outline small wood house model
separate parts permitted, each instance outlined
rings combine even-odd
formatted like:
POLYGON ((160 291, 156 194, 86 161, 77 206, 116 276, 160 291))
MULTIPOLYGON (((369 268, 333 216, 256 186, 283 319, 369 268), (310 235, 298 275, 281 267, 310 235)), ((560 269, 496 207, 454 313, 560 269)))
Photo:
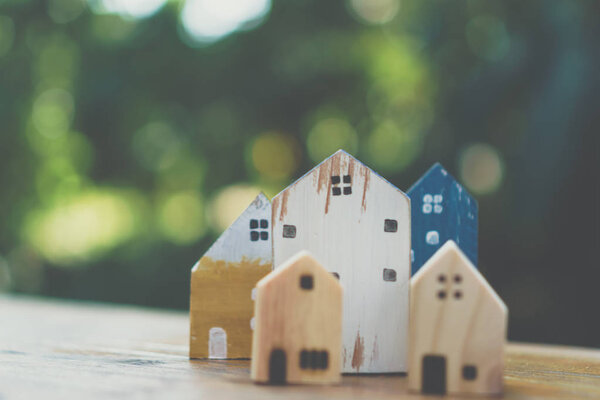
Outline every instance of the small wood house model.
POLYGON ((190 318, 190 358, 208 358, 215 359, 238 358, 249 358, 251 354, 253 303, 253 289, 258 281, 272 270, 272 250, 270 234, 271 208, 269 200, 261 193, 240 216, 219 238, 196 264, 191 273, 190 318))
POLYGON ((453 241, 447 241, 425 264, 411 280, 411 314, 409 356, 409 386, 410 390, 433 394, 458 393, 483 394, 498 394, 502 392, 504 349, 507 326, 507 308, 487 282, 453 241))
POLYGON ((478 247, 478 206, 476 200, 445 170, 441 164, 436 163, 409 189, 407 193, 411 200, 411 210, 412 250, 411 255, 413 276, 430 257, 448 240, 454 240, 475 266, 477 265, 478 247))
POLYGON ((363 372, 370 373, 405 372, 408 328, 408 283, 410 276, 410 201, 404 193, 347 153, 339 150, 276 196, 272 203, 273 239, 273 264, 275 270, 297 252, 305 249, 311 252, 344 285, 344 300, 342 372, 363 372))
POLYGON ((257 297, 255 306, 256 326, 254 332, 251 371, 252 379, 258 382, 266 382, 274 384, 293 383, 337 383, 340 379, 343 290, 338 280, 329 273, 307 252, 300 252, 260 281, 257 285, 257 297))

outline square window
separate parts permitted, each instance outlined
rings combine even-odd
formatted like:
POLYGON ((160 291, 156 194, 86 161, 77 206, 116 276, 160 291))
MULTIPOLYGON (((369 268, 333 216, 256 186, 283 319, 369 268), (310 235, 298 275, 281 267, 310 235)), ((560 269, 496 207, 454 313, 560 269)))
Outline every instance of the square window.
POLYGON ((254 219, 251 219, 250 222, 250 229, 257 229, 258 227, 258 220, 254 219))
POLYGON ((349 195, 352 193, 352 189, 351 186, 346 186, 348 187, 344 187, 343 190, 344 195, 349 195))
POLYGON ((261 229, 265 229, 268 228, 268 220, 264 219, 261 219, 260 222, 260 227, 261 229))
POLYGON ((332 176, 331 178, 331 182, 334 186, 335 185, 340 183, 340 176, 332 176))
POLYGON ((341 189, 338 187, 333 187, 332 189, 332 193, 334 196, 338 196, 341 195, 341 189))
POLYGON ((343 178, 343 182, 346 183, 351 183, 351 176, 349 175, 344 175, 343 178))
POLYGON ((397 220, 391 219, 385 219, 384 222, 384 231, 387 232, 397 232, 398 228, 398 225, 397 220))
POLYGON ((259 233, 256 231, 251 231, 250 233, 250 237, 251 241, 258 241, 259 237, 259 233))
POLYGON ((286 238, 295 238, 296 236, 296 226, 294 225, 284 225, 283 228, 283 237, 286 238))
POLYGON ((311 275, 302 275, 300 278, 300 287, 303 289, 308 290, 312 290, 314 282, 313 281, 313 276, 311 275))
POLYGON ((383 273, 383 280, 386 281, 390 281, 395 282, 396 280, 396 272, 394 269, 384 268, 383 273))
POLYGON ((464 365, 462 371, 464 380, 475 380, 477 377, 477 367, 472 365, 464 365))
POLYGON ((320 368, 323 369, 327 369, 328 367, 328 351, 321 351, 320 362, 320 368))
POLYGON ((268 240, 268 232, 266 231, 262 231, 261 233, 260 231, 260 236, 261 240, 265 241, 268 240))
POLYGON ((315 350, 312 350, 310 353, 310 365, 311 369, 318 369, 320 366, 320 352, 315 350))

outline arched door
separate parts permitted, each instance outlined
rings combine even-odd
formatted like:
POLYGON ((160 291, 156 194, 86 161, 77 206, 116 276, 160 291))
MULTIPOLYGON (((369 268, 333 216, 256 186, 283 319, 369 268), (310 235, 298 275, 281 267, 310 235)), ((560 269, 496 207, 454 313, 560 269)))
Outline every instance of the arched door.
POLYGON ((209 331, 209 341, 208 345, 209 351, 209 358, 214 359, 223 359, 227 358, 227 336, 226 332, 223 328, 219 327, 212 327, 209 331))

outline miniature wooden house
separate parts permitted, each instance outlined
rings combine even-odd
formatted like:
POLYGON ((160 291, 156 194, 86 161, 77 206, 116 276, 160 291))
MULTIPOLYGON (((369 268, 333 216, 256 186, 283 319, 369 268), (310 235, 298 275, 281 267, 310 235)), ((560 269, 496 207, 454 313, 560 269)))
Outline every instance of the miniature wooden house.
POLYGON ((344 286, 344 304, 342 362, 342 372, 363 372, 370 373, 405 372, 408 329, 408 282, 410 278, 410 201, 404 193, 347 153, 339 150, 276 196, 272 203, 273 239, 273 260, 275 269, 300 250, 309 250, 344 286))
POLYGON ((413 276, 430 257, 448 240, 454 240, 475 266, 477 265, 478 247, 478 206, 476 200, 445 170, 441 164, 436 163, 409 189, 407 193, 411 200, 411 207, 412 220, 411 224, 412 236, 412 250, 411 255, 413 276))
POLYGON ((257 283, 257 295, 255 307, 256 324, 253 340, 251 372, 252 379, 258 382, 277 384, 290 383, 334 383, 340 380, 343 290, 338 280, 329 273, 307 252, 302 251, 257 283))
POLYGON ((448 241, 425 264, 411 280, 411 313, 409 355, 409 386, 411 390, 432 394, 459 393, 482 394, 497 394, 502 392, 504 348, 507 328, 507 308, 487 282, 453 241, 448 241))
POLYGON ((253 289, 258 281, 272 270, 272 250, 270 234, 271 208, 269 200, 261 193, 240 216, 219 238, 196 264, 191 273, 190 318, 190 358, 208 358, 215 359, 238 358, 249 358, 251 354, 253 303, 253 289))

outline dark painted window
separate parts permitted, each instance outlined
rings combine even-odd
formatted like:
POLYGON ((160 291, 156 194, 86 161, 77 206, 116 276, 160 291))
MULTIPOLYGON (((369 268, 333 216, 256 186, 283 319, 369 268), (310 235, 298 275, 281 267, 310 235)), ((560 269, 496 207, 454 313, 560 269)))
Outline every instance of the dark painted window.
POLYGON ((352 189, 351 184, 352 184, 350 175, 343 175, 343 184, 341 187, 340 185, 342 181, 341 177, 338 175, 334 175, 336 176, 331 176, 331 180, 332 188, 331 192, 333 196, 339 196, 343 193, 344 195, 348 195, 352 194, 352 189))
POLYGON ((462 370, 463 378, 466 380, 475 380, 477 377, 477 367, 472 365, 465 365, 462 370))
POLYGON ((296 226, 294 225, 284 225, 283 228, 283 237, 286 238, 295 238, 296 236, 296 226))
POLYGON ((268 226, 269 224, 267 219, 261 219, 259 225, 259 220, 255 219, 251 219, 249 224, 250 228, 250 241, 258 241, 259 239, 265 241, 269 239, 268 226))
POLYGON ((324 370, 328 369, 329 363, 329 356, 328 351, 324 350, 321 351, 317 350, 308 350, 304 349, 300 352, 300 356, 299 363, 301 369, 324 370))
POLYGON ((313 279, 313 275, 302 275, 300 278, 300 287, 303 289, 308 290, 312 290, 314 285, 313 279))
POLYGON ((397 232, 398 228, 398 225, 397 220, 391 219, 385 219, 384 222, 384 231, 387 232, 397 232))
POLYGON ((395 282, 396 280, 396 271, 393 269, 388 268, 384 268, 383 273, 383 280, 386 281, 390 281, 395 282))
POLYGON ((332 274, 335 278, 339 280, 340 279, 340 275, 336 272, 332 272, 332 274))

